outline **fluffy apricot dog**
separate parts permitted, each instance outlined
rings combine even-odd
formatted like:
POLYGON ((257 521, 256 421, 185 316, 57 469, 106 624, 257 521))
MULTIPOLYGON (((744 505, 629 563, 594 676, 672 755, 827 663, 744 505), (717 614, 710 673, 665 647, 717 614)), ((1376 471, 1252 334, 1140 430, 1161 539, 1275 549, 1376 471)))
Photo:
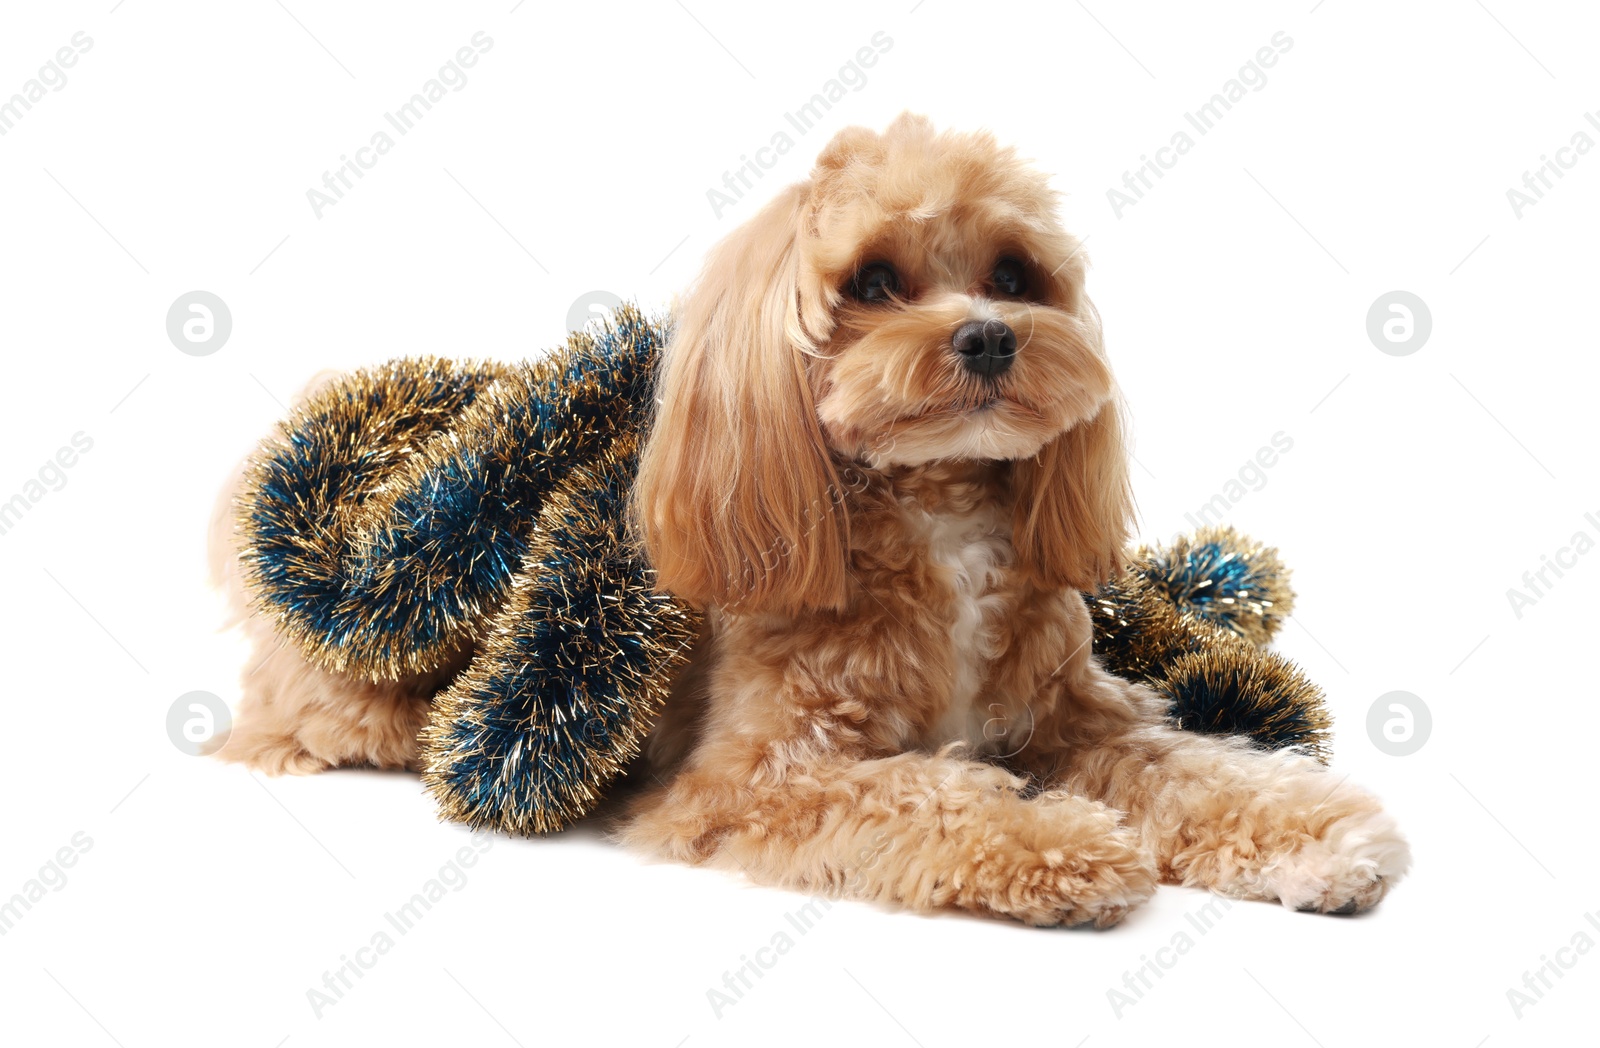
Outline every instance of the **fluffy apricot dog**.
MULTIPOLYGON (((634 800, 619 835, 655 854, 742 871, 757 881, 926 909, 953 906, 1039 924, 1113 924, 1165 880, 1321 912, 1350 913, 1373 906, 1409 867, 1408 846, 1374 798, 1308 758, 1172 728, 1156 693, 1105 673, 1090 650, 1091 624, 1082 596, 1117 569, 1132 511, 1118 398, 1085 282, 1080 244, 1059 226, 1047 180, 987 134, 941 133, 909 114, 881 133, 850 127, 828 144, 807 182, 791 187, 717 247, 681 306, 634 495, 633 524, 663 587, 708 609, 708 632, 648 745, 652 787, 634 800)), ((276 738, 300 716, 322 754, 298 740, 250 749, 251 697, 239 716, 246 761, 292 771, 354 759, 390 764, 414 761, 419 689, 386 692, 306 675, 302 665, 266 672, 276 738)))
POLYGON ((952 905, 1038 923, 1114 923, 1164 879, 1328 913, 1373 906, 1408 867, 1408 848, 1376 801, 1308 759, 1172 729, 1156 694, 1103 672, 1090 651, 1091 623, 1081 596, 1116 568, 1132 507, 1116 396, 1077 241, 1059 227, 1047 181, 987 135, 937 134, 924 119, 902 117, 882 135, 852 127, 826 147, 809 181, 791 188, 715 249, 684 305, 660 381, 658 413, 635 491, 636 526, 664 587, 712 610, 706 654, 654 736, 651 757, 671 774, 636 805, 625 839, 680 859, 735 867, 762 881, 927 907, 952 905))

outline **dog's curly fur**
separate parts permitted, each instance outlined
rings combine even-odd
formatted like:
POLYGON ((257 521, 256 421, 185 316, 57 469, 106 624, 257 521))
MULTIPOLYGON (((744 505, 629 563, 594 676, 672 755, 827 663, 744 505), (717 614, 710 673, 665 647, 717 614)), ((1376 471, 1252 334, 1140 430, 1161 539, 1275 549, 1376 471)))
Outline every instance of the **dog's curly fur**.
MULTIPOLYGON (((1374 798, 1307 758, 1171 728, 1155 693, 1105 673, 1090 650, 1091 624, 1081 596, 1116 569, 1132 511, 1118 398, 1085 282, 1080 244, 1060 228, 1048 182, 986 134, 941 133, 909 114, 881 133, 850 127, 828 144, 808 181, 790 188, 716 248, 680 310, 634 495, 633 525, 665 588, 708 609, 708 632, 648 745, 653 786, 633 801, 619 836, 657 855, 739 869, 759 881, 925 908, 954 906, 1040 924, 1113 924, 1165 880, 1327 913, 1372 907, 1409 867, 1408 846, 1374 798), (983 375, 956 343, 974 321, 985 334, 1010 328, 1002 369, 983 375)), ((272 770, 304 771, 350 760, 405 766, 416 752, 394 744, 416 725, 418 681, 389 690, 309 677, 285 651, 247 692, 232 756, 272 770)))

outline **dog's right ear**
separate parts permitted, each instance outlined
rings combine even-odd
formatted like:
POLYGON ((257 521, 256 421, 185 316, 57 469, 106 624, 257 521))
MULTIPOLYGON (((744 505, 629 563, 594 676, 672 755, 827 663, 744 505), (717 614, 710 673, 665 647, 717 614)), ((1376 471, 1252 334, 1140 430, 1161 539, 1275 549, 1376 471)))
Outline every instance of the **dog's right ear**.
POLYGON ((797 244, 806 216, 809 184, 791 187, 715 248, 680 311, 657 379, 655 419, 642 456, 631 503, 632 524, 657 575, 658 587, 692 602, 737 611, 797 611, 843 606, 846 590, 847 525, 838 478, 821 431, 807 374, 807 353, 815 347, 805 319, 821 322, 822 303, 801 301, 801 267, 797 244))

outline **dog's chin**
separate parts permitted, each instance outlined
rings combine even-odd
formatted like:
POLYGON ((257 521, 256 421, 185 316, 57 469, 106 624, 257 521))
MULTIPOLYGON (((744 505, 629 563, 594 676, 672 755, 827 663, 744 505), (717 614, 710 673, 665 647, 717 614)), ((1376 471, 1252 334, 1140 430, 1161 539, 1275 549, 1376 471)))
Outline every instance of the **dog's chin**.
POLYGON ((997 398, 986 404, 956 412, 935 412, 896 422, 844 450, 864 460, 870 467, 916 466, 938 461, 991 462, 1030 458, 1064 431, 1032 410, 1010 400, 997 398))

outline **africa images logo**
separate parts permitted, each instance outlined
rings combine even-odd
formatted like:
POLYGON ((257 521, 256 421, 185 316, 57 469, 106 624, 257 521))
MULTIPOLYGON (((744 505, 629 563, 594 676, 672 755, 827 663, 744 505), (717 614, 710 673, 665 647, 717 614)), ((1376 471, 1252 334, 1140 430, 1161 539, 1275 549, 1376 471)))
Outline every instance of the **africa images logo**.
MULTIPOLYGON (((1541 565, 1524 572, 1521 578, 1523 588, 1507 587, 1506 596, 1514 616, 1520 620, 1524 615, 1524 609, 1538 604, 1569 570, 1576 568, 1580 558, 1596 547, 1596 538, 1588 531, 1581 528, 1573 533, 1568 544, 1557 549, 1553 554, 1541 554, 1541 565)), ((1600 515, 1592 512, 1585 514, 1584 520, 1600 535, 1600 515)))
POLYGON ((1198 144, 1188 129, 1203 137, 1210 133, 1236 105, 1249 95, 1265 88, 1269 79, 1266 70, 1276 65, 1281 57, 1293 48, 1294 40, 1281 29, 1263 46, 1213 95, 1193 111, 1183 113, 1186 128, 1180 128, 1171 135, 1168 144, 1152 151, 1154 155, 1141 154, 1139 166, 1124 172, 1121 188, 1114 186, 1107 189, 1106 196, 1116 218, 1121 219, 1127 210, 1142 200, 1167 171, 1171 170, 1198 144))
MULTIPOLYGON (((867 69, 877 64, 880 57, 892 49, 895 40, 880 29, 871 36, 869 45, 863 45, 812 97, 792 111, 784 113, 784 122, 799 136, 803 136, 820 123, 828 112, 849 93, 860 92, 868 83, 867 69)), ((771 135, 768 144, 755 150, 754 157, 742 153, 739 166, 724 173, 721 187, 708 188, 706 195, 715 217, 719 218, 742 198, 765 173, 777 165, 779 158, 792 150, 797 142, 786 128, 780 128, 771 135)))
MULTIPOLYGON (((466 69, 473 67, 494 45, 493 39, 480 29, 470 39, 471 46, 462 46, 437 71, 436 76, 426 81, 420 90, 390 112, 383 113, 383 120, 398 135, 403 137, 411 132, 435 106, 451 93, 461 91, 469 81, 466 69)), ((305 192, 315 218, 321 220, 325 210, 338 204, 360 179, 394 148, 397 139, 385 129, 380 128, 371 135, 368 144, 354 150, 354 156, 341 154, 339 165, 323 174, 322 188, 312 187, 305 192)))

